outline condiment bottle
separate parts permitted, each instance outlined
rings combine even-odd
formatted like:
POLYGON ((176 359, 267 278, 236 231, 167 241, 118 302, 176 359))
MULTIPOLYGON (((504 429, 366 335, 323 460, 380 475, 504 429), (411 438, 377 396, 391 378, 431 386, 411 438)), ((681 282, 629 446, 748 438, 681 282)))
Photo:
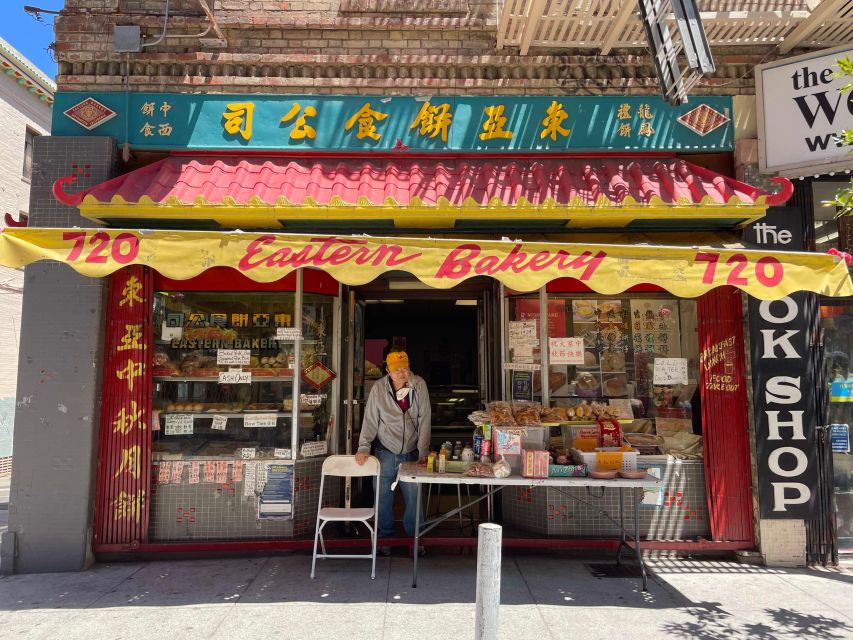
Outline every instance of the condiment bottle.
POLYGON ((443 445, 439 453, 438 460, 438 473, 445 473, 446 471, 447 450, 443 445))

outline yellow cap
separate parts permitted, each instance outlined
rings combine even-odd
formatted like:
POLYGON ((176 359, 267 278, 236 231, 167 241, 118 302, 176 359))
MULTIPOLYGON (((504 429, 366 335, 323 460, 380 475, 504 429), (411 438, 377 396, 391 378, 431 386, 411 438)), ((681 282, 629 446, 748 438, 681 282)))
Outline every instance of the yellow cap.
POLYGON ((386 363, 389 373, 400 369, 405 369, 409 368, 409 360, 407 354, 402 351, 393 351, 388 353, 386 360, 386 363))

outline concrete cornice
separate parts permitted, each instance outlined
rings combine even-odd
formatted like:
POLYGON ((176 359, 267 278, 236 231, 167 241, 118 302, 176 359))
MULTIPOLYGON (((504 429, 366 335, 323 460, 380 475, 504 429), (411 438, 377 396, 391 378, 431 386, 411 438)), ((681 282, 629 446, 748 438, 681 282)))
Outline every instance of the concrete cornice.
POLYGON ((8 76, 30 92, 35 98, 52 106, 56 89, 55 83, 39 70, 32 63, 5 40, 0 37, 0 68, 8 76))

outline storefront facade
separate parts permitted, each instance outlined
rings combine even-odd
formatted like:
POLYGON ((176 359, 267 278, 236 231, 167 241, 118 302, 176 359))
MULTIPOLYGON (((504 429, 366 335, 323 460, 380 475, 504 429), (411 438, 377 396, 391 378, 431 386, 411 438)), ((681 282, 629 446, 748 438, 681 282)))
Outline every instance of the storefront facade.
MULTIPOLYGON (((476 349, 478 395, 472 410, 494 401, 528 401, 560 413, 542 445, 574 442, 603 415, 619 418, 629 439, 645 453, 638 464, 665 479, 662 491, 646 497, 641 526, 652 549, 734 550, 755 548, 742 325, 742 291, 766 300, 813 287, 830 296, 851 286, 840 258, 750 250, 725 231, 762 218, 768 206, 788 198, 788 185, 776 196, 659 151, 585 159, 530 150, 523 160, 490 148, 477 157, 438 159, 414 148, 420 133, 409 126, 406 157, 365 155, 364 161, 264 151, 170 156, 82 191, 73 191, 78 174, 57 177, 50 196, 103 227, 99 230, 35 228, 4 234, 7 260, 25 263, 46 258, 62 261, 83 276, 108 280, 105 321, 92 550, 103 558, 149 552, 306 547, 313 532, 320 464, 327 453, 351 452, 360 425, 358 400, 381 359, 367 359, 354 315, 370 327, 374 311, 396 295, 409 301, 426 289, 476 301, 482 330, 493 335, 476 349), (353 224, 373 234, 389 222, 408 233, 382 237, 329 232, 353 224), (495 224, 522 238, 495 239, 495 224), (666 228, 689 226, 700 230, 687 235, 666 228), (644 229, 642 237, 626 237, 625 229, 644 229), (188 231, 178 226, 215 227, 208 231, 188 231), (536 215, 535 236, 524 222, 536 215)), ((537 489, 503 495, 500 520, 518 534, 515 544, 614 545, 610 524, 600 514, 618 495, 605 492, 579 509, 568 495, 537 489)), ((548 110, 572 113, 573 125, 594 132, 600 120, 618 128, 619 115, 659 118, 650 126, 669 131, 688 112, 653 102, 517 98, 510 104, 521 113, 543 111, 526 143, 530 147, 548 124, 548 110)), ((208 108, 225 136, 264 138, 253 99, 244 102, 241 127, 228 129, 235 98, 200 98, 185 111, 201 115, 208 108)), ((139 94, 122 119, 150 111, 148 105, 181 105, 181 96, 139 94)), ((319 100, 317 112, 347 114, 350 99, 319 100)), ((488 135, 494 109, 483 105, 474 127, 488 135)), ((68 95, 63 100, 109 102, 110 95, 68 95)), ((68 113, 54 133, 75 132, 68 113)), ((267 104, 306 101, 289 97, 263 100, 267 104)), ((212 122, 199 116, 192 122, 203 132, 212 122)), ((435 429, 461 427, 457 416, 435 429)), ((474 107, 459 98, 454 106, 463 112, 474 107)), ((406 125, 418 116, 410 100, 406 125)), ((660 146, 683 145, 673 135, 660 146)), ((389 104, 378 96, 364 103, 389 104)))
MULTIPOLYGON (((842 130, 853 127, 850 97, 841 91, 846 79, 832 75, 838 70, 837 60, 852 54, 848 45, 826 51, 815 52, 760 66, 756 69, 759 128, 759 162, 762 173, 786 175, 792 179, 795 188, 788 214, 776 221, 776 231, 789 230, 784 246, 775 239, 775 246, 786 248, 793 246, 818 253, 851 251, 849 217, 839 217, 839 211, 829 203, 841 187, 848 186, 853 165, 845 147, 823 143, 842 130), (822 79, 819 83, 800 82, 798 74, 816 74, 822 79), (830 97, 829 110, 811 109, 825 97, 830 97)), ((803 359, 803 370, 815 381, 816 393, 806 409, 811 422, 816 425, 816 448, 810 453, 818 462, 813 483, 818 489, 821 507, 808 511, 802 523, 787 523, 805 532, 808 558, 812 561, 833 562, 841 555, 853 553, 851 542, 851 483, 853 479, 849 441, 849 416, 847 395, 849 348, 848 300, 821 297, 808 300, 811 317, 803 326, 815 346, 810 357, 803 359)))
MULTIPOLYGON (((298 51, 269 55, 270 68, 249 80, 239 56, 217 63, 219 93, 192 93, 181 86, 180 75, 196 71, 151 55, 147 82, 133 62, 134 90, 125 92, 117 68, 64 61, 52 138, 38 143, 30 229, 3 235, 3 260, 28 265, 17 456, 7 553, 16 571, 81 568, 91 557, 131 557, 143 553, 308 548, 319 498, 319 466, 326 453, 351 452, 360 424, 360 401, 381 365, 381 343, 408 344, 436 396, 436 439, 463 438, 468 412, 493 401, 530 401, 562 414, 543 445, 580 438, 597 414, 617 415, 642 453, 639 463, 665 479, 665 489, 644 499, 640 526, 651 548, 679 550, 749 550, 759 547, 750 437, 744 307, 746 294, 767 301, 805 290, 837 297, 851 286, 840 258, 754 250, 738 234, 790 197, 790 184, 779 180, 775 194, 731 178, 740 101, 727 96, 700 96, 679 108, 650 95, 576 96, 550 75, 562 62, 551 58, 519 72, 508 59, 496 65, 502 78, 516 76, 511 90, 490 78, 494 60, 472 60, 483 34, 462 30, 467 38, 449 72, 406 66, 406 79, 367 59, 364 82, 342 86, 339 75, 355 73, 317 59, 301 70, 298 51), (416 302, 437 318, 464 318, 476 348, 462 358, 458 340, 416 348, 418 336, 375 323, 416 302), (475 77, 462 81, 468 63, 475 77)), ((597 514, 617 498, 606 492, 585 507, 543 489, 506 494, 496 507, 514 545, 614 546, 611 524, 597 514)), ((429 47, 447 47, 439 23, 427 19, 429 47)), ((345 485, 329 492, 357 500, 356 488, 345 485)), ((87 28, 66 23, 63 33, 87 28)), ((198 65, 213 74, 212 59, 198 65)))

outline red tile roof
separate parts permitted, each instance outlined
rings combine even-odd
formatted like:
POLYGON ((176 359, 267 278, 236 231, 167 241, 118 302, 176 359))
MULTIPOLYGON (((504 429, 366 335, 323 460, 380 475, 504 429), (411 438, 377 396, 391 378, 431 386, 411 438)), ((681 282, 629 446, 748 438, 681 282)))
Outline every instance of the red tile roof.
POLYGON ((784 202, 790 195, 791 184, 782 178, 782 193, 775 195, 683 160, 671 158, 520 159, 437 159, 421 158, 365 159, 289 158, 245 156, 172 156, 72 195, 63 191, 63 186, 74 181, 71 177, 58 180, 53 192, 68 205, 126 204, 140 203, 169 206, 182 204, 339 206, 348 204, 414 206, 566 206, 575 208, 655 205, 764 206, 784 202))

